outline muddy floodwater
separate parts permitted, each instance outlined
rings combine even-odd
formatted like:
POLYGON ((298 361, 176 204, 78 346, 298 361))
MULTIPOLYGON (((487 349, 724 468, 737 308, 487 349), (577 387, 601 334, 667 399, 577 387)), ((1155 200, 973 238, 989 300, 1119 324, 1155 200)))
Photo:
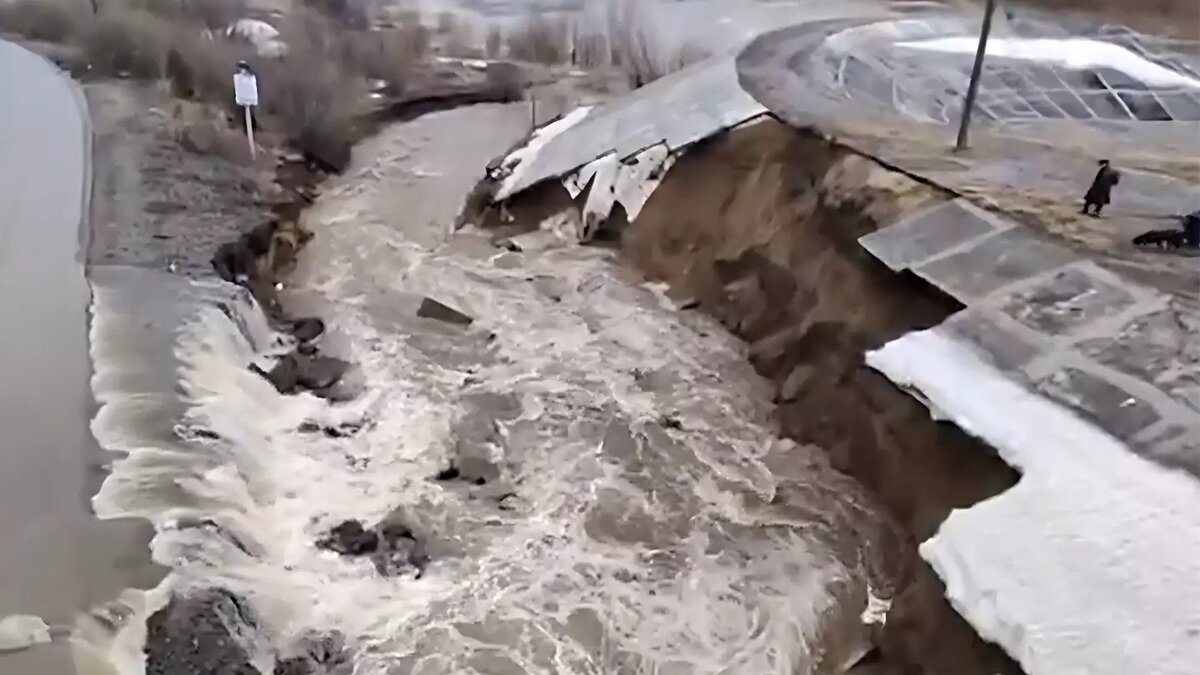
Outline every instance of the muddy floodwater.
MULTIPOLYGON (((854 482, 830 468, 821 451, 779 439, 769 420, 771 392, 746 361, 744 345, 703 314, 678 312, 659 286, 643 283, 610 249, 562 245, 548 234, 515 253, 496 246, 481 233, 448 231, 463 198, 486 163, 527 132, 527 107, 479 106, 431 115, 387 130, 358 149, 353 167, 329 183, 304 221, 316 234, 282 293, 289 309, 322 316, 329 327, 321 348, 355 363, 359 397, 334 403, 308 394, 284 396, 246 367, 286 348, 249 295, 221 282, 158 279, 154 271, 113 270, 97 275, 93 349, 102 408, 95 427, 102 444, 129 447, 94 501, 103 517, 140 516, 156 523, 155 558, 174 569, 168 585, 181 593, 215 588, 235 599, 214 604, 261 671, 288 654, 330 653, 359 673, 838 673, 869 647, 871 623, 894 590, 890 563, 897 535, 854 482), (419 570, 326 550, 316 544, 347 520, 399 524, 420 541, 427 561, 419 570), (458 309, 474 320, 467 327, 418 316, 427 297, 458 309), (134 327, 140 307, 169 307, 158 333, 134 327)), ((141 645, 132 627, 92 646, 115 663, 135 663, 141 645)))

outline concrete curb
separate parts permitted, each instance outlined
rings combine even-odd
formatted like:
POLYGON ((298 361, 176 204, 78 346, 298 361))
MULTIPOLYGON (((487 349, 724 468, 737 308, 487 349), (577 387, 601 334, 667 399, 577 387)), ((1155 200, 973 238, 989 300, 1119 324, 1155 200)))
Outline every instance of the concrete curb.
POLYGON ((91 229, 92 221, 92 206, 95 187, 93 162, 94 146, 94 135, 88 102, 81 85, 77 80, 66 75, 65 71, 60 71, 61 76, 67 79, 79 110, 81 125, 83 156, 82 198, 78 239, 79 244, 78 257, 85 270, 85 279, 88 265, 89 251, 92 235, 91 229))

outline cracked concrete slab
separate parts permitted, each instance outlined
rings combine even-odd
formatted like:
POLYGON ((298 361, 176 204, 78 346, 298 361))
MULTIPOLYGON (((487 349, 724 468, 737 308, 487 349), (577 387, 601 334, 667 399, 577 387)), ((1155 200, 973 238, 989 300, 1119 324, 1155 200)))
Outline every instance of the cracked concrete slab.
POLYGON ((1077 345, 1081 353, 1104 365, 1152 384, 1172 397, 1200 413, 1200 339, 1200 316, 1172 302, 1168 307, 1135 317, 1112 335, 1084 340, 1077 345))
POLYGON ((991 364, 1004 371, 1019 371, 1040 354, 1042 348, 1016 332, 1002 325, 997 317, 990 316, 986 310, 973 308, 955 314, 937 328, 946 332, 951 336, 964 339, 979 349, 991 364))
POLYGON ((1135 300, 1128 291, 1102 281, 1078 268, 1068 268, 1056 273, 1037 285, 1014 293, 1001 301, 1003 311, 1014 319, 1032 329, 1051 335, 1065 334, 1097 320, 1118 314, 1134 304, 1135 300))
POLYGON ((1071 409, 1122 441, 1126 441, 1139 432, 1158 422, 1162 418, 1153 405, 1137 398, 1122 388, 1096 375, 1071 367, 1065 367, 1042 378, 1033 385, 1038 391, 1071 409))
POLYGON ((585 117, 545 143, 534 156, 523 160, 528 163, 517 180, 508 188, 508 194, 516 194, 538 183, 566 175, 607 154, 623 160, 651 146, 662 144, 674 151, 766 113, 766 109, 739 86, 733 57, 719 57, 699 63, 672 74, 595 108, 585 117))
POLYGON ((1200 476, 1200 426, 1168 425, 1146 437, 1133 440, 1130 446, 1140 455, 1164 465, 1185 471, 1193 475, 1200 476))
POLYGON ((1076 259, 1069 250, 1043 240, 1031 232, 1018 228, 996 233, 959 252, 934 260, 916 269, 916 273, 959 300, 966 303, 977 300, 1004 287, 1068 264, 1076 259))
POLYGON ((861 237, 858 242, 873 255, 894 270, 898 271, 919 265, 954 248, 996 232, 998 228, 992 221, 979 217, 971 207, 965 206, 961 200, 954 200, 917 213, 893 225, 861 237))

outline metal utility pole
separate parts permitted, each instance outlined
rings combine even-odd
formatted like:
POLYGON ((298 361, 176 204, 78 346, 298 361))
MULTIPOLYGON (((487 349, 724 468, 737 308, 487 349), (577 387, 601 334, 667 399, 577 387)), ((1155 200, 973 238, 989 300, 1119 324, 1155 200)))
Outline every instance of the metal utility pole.
POLYGON ((977 94, 989 36, 996 4, 996 0, 987 0, 979 42, 967 91, 964 102, 955 150, 960 152, 968 147, 968 130, 977 94))

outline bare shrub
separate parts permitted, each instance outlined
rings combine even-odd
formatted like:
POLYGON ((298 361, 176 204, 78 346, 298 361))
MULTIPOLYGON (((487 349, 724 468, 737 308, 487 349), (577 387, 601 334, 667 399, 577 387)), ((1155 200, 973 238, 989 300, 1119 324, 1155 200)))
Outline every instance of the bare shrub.
POLYGON ((566 21, 559 17, 549 17, 539 14, 532 14, 525 22, 508 35, 507 44, 510 57, 520 60, 549 64, 566 62, 568 29, 566 21))
POLYGON ((248 165, 253 162, 246 139, 240 128, 230 126, 224 118, 220 110, 201 104, 176 102, 171 108, 166 122, 167 131, 182 148, 195 154, 216 156, 235 164, 248 165))
POLYGON ((215 36, 209 39, 197 34, 187 32, 176 35, 167 51, 165 62, 165 76, 170 81, 174 95, 179 98, 203 100, 221 103, 229 108, 233 108, 231 77, 238 60, 253 60, 256 56, 254 49, 249 45, 215 36))
POLYGON ((609 65, 612 59, 610 46, 607 39, 604 35, 595 33, 575 34, 572 43, 572 63, 585 68, 594 69, 609 65))
MULTIPOLYGON (((125 8, 143 10, 162 17, 189 23, 198 23, 209 29, 225 28, 237 20, 247 17, 249 12, 246 0, 116 0, 125 8)), ((112 5, 115 0, 101 0, 101 4, 107 6, 112 5)))
POLYGON ((490 59, 495 59, 499 58, 503 44, 503 36, 499 26, 492 26, 489 30, 485 42, 485 50, 486 56, 490 59))
POLYGON ((316 11, 340 25, 347 27, 361 30, 367 28, 370 22, 367 0, 303 0, 305 6, 316 11))
POLYGON ((365 97, 364 84, 361 79, 346 72, 338 59, 330 58, 328 43, 305 43, 289 39, 289 54, 283 59, 255 62, 262 102, 260 111, 273 127, 282 132, 292 145, 331 170, 340 171, 348 165, 352 146, 356 138, 356 117, 360 103, 365 97))
POLYGON ((600 30, 576 36, 577 42, 576 51, 580 51, 578 43, 585 36, 602 36, 607 44, 609 62, 624 69, 632 87, 637 88, 707 57, 709 53, 699 45, 688 42, 681 33, 672 34, 668 29, 655 0, 594 0, 587 10, 592 19, 600 26, 600 30))
POLYGON ((517 101, 522 99, 526 83, 526 79, 521 67, 514 63, 497 61, 488 64, 486 71, 486 78, 488 85, 502 92, 504 100, 517 101))
POLYGON ((469 27, 461 26, 445 36, 443 43, 443 52, 452 57, 473 59, 482 57, 485 53, 473 43, 469 27))
POLYGON ((64 42, 72 36, 77 26, 74 14, 82 7, 70 7, 65 0, 0 0, 0 31, 9 31, 31 39, 52 42, 64 42))
POLYGON ((239 19, 247 17, 249 12, 246 0, 184 0, 188 14, 198 20, 210 29, 225 28, 239 19))
POLYGON ((164 75, 168 46, 173 30, 169 23, 158 17, 145 11, 116 8, 109 10, 103 10, 83 27, 79 34, 80 45, 94 71, 111 75, 127 75, 138 78, 153 79, 164 75))
POLYGON ((394 89, 400 90, 418 65, 425 57, 429 49, 429 32, 422 26, 401 28, 344 34, 339 41, 340 49, 339 57, 349 71, 360 73, 367 78, 382 80, 394 89))

